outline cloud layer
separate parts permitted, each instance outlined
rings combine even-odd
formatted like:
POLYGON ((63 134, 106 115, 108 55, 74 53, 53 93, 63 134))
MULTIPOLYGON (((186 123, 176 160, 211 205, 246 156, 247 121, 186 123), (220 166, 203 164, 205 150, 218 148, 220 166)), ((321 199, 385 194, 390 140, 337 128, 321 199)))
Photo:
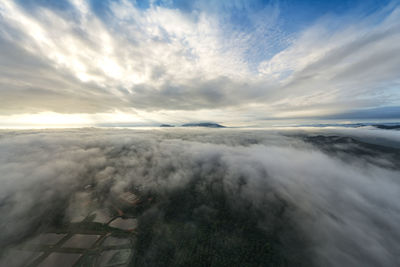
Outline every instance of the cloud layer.
MULTIPOLYGON (((399 264, 397 253, 400 243, 399 226, 400 206, 397 200, 400 192, 399 175, 399 141, 397 132, 370 129, 320 130, 314 132, 287 130, 281 132, 271 131, 213 130, 182 130, 170 129, 153 132, 146 131, 81 129, 77 130, 30 131, 2 131, 0 137, 0 169, 1 175, 0 202, 1 247, 18 242, 35 229, 43 229, 56 217, 68 221, 80 210, 79 205, 70 210, 75 193, 79 192, 88 184, 92 184, 101 197, 103 206, 112 198, 133 187, 140 188, 142 193, 155 197, 156 202, 139 217, 138 263, 153 266, 167 253, 171 265, 182 263, 179 255, 186 255, 181 243, 199 237, 204 225, 216 225, 215 231, 208 236, 220 258, 243 263, 243 258, 229 256, 229 248, 234 249, 238 242, 246 253, 287 264, 302 263, 307 266, 395 266, 399 264), (250 237, 255 234, 270 242, 273 258, 252 249, 260 242, 250 237), (174 231, 173 225, 178 225, 180 231, 174 231), (43 222, 43 215, 50 219, 43 222)), ((201 255, 204 243, 196 243, 197 248, 192 256, 194 260, 201 255)), ((207 260, 218 259, 209 256, 207 260)))
POLYGON ((181 9, 166 5, 149 5, 148 9, 126 0, 107 2, 101 16, 87 1, 71 0, 63 9, 42 5, 25 6, 14 1, 2 0, 0 4, 0 60, 1 114, 12 114, 46 112, 71 113, 109 113, 117 110, 135 116, 144 113, 149 120, 159 120, 162 112, 173 118, 177 111, 205 118, 204 111, 216 110, 222 114, 223 120, 245 120, 248 116, 276 118, 320 116, 339 113, 356 108, 370 108, 399 105, 399 96, 396 90, 399 84, 400 53, 399 8, 395 2, 366 16, 351 12, 347 15, 323 15, 306 29, 296 32, 285 31, 282 21, 289 19, 277 3, 264 6, 256 12, 255 8, 240 1, 235 5, 226 4, 202 5, 200 0, 188 9, 181 9), (246 16, 243 23, 232 22, 231 15, 242 11, 246 16))

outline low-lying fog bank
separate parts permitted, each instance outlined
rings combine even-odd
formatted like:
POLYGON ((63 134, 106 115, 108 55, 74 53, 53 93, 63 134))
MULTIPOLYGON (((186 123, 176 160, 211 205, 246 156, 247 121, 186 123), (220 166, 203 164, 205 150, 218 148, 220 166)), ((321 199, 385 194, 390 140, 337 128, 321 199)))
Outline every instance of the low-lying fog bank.
POLYGON ((400 234, 400 131, 365 129, 336 129, 246 130, 224 129, 160 129, 155 131, 86 129, 18 131, 0 131, 0 251, 15 246, 48 227, 71 221, 85 209, 84 203, 76 200, 76 194, 89 186, 96 194, 99 208, 108 207, 113 200, 124 192, 134 190, 137 194, 151 198, 153 202, 138 212, 138 225, 136 232, 135 256, 131 263, 137 266, 381 266, 400 266, 400 234))

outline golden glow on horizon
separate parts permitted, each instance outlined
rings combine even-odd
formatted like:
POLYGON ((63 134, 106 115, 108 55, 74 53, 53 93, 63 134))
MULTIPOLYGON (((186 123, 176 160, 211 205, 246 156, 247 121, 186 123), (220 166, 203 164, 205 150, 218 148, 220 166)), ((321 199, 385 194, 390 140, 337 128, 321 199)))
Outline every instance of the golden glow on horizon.
POLYGON ((24 114, 5 116, 6 115, 0 116, 0 128, 17 128, 21 129, 40 128, 63 128, 86 127, 95 126, 100 123, 137 123, 139 124, 148 122, 134 114, 130 113, 117 112, 107 113, 87 114, 83 113, 77 114, 64 114, 52 112, 41 112, 34 114, 24 114))
POLYGON ((43 112, 35 114, 24 114, 8 116, 0 116, 1 128, 60 128, 68 126, 69 127, 75 127, 88 126, 94 123, 87 114, 63 114, 51 112, 43 112))

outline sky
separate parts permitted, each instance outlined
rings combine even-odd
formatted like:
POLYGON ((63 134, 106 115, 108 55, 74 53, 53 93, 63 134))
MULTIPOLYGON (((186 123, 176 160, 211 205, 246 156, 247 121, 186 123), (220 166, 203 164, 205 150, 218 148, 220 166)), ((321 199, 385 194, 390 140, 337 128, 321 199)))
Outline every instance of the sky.
POLYGON ((285 0, 281 1, 241 0, 158 0, 141 1, 127 0, 59 0, 0 0, 0 127, 39 126, 153 125, 211 121, 230 126, 261 125, 271 121, 336 120, 344 121, 400 119, 400 1, 357 0, 353 1, 307 1, 285 0))

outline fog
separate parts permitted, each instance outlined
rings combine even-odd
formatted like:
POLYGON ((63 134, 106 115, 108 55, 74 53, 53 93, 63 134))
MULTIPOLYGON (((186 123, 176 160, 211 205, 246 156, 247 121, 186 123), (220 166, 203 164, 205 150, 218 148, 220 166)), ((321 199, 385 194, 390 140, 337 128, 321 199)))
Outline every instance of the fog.
POLYGON ((88 184, 99 194, 98 208, 107 207, 114 197, 135 187, 141 195, 154 197, 155 201, 138 215, 138 222, 135 264, 139 266, 159 266, 162 258, 164 265, 179 266, 197 261, 197 265, 225 266, 229 264, 249 266, 399 266, 400 238, 400 148, 400 131, 365 129, 294 129, 256 130, 222 129, 155 129, 151 130, 103 129, 87 129, 0 131, 0 251, 18 244, 35 233, 43 231, 56 220, 71 221, 83 214, 85 208, 78 194, 88 184), (206 225, 215 225, 214 232, 206 232, 207 244, 213 252, 204 252, 204 242, 199 237, 206 225), (194 248, 189 256, 186 248, 179 245, 182 240, 189 240, 194 248), (262 247, 267 242, 268 248, 262 247))

